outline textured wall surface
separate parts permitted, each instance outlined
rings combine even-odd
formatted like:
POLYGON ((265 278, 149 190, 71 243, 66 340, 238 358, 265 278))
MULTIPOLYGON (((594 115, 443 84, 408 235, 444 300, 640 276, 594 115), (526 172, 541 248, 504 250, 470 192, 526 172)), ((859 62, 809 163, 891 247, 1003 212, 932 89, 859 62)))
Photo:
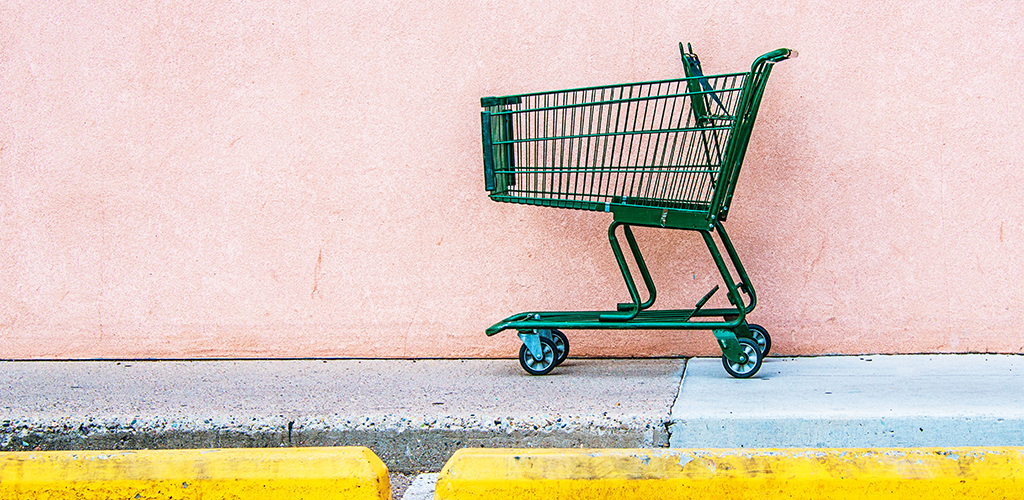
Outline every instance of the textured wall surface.
MULTIPOLYGON (((520 309, 604 308, 627 297, 605 237, 608 215, 492 203, 482 188, 479 106, 480 96, 682 76, 676 42, 692 42, 709 73, 743 70, 762 52, 784 46, 799 50, 800 58, 778 64, 769 84, 727 226, 762 301, 750 319, 770 329, 779 354, 898 352, 1023 352, 1024 164, 1023 159, 1024 4, 1012 1, 865 1, 852 5, 827 1, 588 2, 480 1, 33 2, 10 0, 0 4, 0 358, 193 357, 416 357, 509 356, 516 351, 515 335, 483 336, 485 327, 520 309)), ((689 306, 720 280, 698 236, 687 233, 639 229, 664 305, 689 306)), ((575 355, 624 356, 713 354, 716 346, 709 332, 578 332, 571 336, 575 355)))

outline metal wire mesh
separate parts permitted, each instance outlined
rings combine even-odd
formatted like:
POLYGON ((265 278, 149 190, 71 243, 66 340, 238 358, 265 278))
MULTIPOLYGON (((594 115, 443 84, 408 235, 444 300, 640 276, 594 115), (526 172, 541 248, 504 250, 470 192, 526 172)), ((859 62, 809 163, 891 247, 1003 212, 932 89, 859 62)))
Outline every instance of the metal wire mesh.
POLYGON ((720 183, 720 173, 747 73, 732 74, 509 96, 489 108, 495 185, 491 195, 494 200, 582 209, 603 210, 606 202, 705 211, 720 183))

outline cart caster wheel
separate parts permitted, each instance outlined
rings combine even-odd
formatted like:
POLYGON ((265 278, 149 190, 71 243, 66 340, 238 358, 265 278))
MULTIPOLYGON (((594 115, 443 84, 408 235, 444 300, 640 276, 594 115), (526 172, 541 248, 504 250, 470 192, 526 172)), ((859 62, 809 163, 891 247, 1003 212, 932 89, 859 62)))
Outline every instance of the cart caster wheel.
POLYGON ((749 378, 758 372, 761 366, 763 356, 756 342, 748 338, 737 338, 740 348, 748 358, 747 362, 742 364, 733 362, 723 355, 722 360, 725 370, 732 376, 736 378, 749 378))
POLYGON ((543 355, 541 360, 535 359, 524 343, 519 350, 519 361, 523 369, 528 373, 532 375, 543 375, 547 374, 557 365, 556 361, 557 357, 557 348, 554 342, 545 338, 540 338, 541 350, 543 355))
POLYGON ((748 324, 748 327, 753 337, 761 351, 763 357, 768 357, 772 343, 771 338, 766 329, 757 324, 748 324))
POLYGON ((569 342, 567 337, 563 332, 553 329, 551 330, 552 340, 556 348, 556 357, 554 366, 558 366, 567 359, 569 348, 569 342))

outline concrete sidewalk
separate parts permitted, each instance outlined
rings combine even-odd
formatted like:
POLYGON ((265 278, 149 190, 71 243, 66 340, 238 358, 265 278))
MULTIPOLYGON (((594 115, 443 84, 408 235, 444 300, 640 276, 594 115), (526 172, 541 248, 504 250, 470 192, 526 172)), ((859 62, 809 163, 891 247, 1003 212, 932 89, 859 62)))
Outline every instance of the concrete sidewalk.
POLYGON ((1024 356, 988 355, 921 355, 797 358, 768 358, 757 377, 743 381, 727 377, 719 359, 598 360, 570 359, 548 376, 532 377, 522 372, 515 360, 416 360, 166 361, 118 362, 0 362, 0 450, 114 449, 364 445, 374 450, 394 472, 438 471, 455 449, 466 447, 730 447, 1024 446, 1024 356))
POLYGON ((438 471, 455 450, 465 447, 665 447, 670 441, 666 430, 685 364, 681 359, 629 360, 569 360, 547 377, 525 375, 515 360, 349 360, 88 362, 0 362, 0 450, 129 449, 360 445, 370 447, 394 472, 438 471))
POLYGON ((1024 446, 1024 356, 986 355, 907 355, 797 358, 767 358, 755 379, 744 381, 722 377, 720 361, 708 359, 690 360, 679 397, 673 408, 670 445, 677 448, 838 447, 905 447, 1024 446))

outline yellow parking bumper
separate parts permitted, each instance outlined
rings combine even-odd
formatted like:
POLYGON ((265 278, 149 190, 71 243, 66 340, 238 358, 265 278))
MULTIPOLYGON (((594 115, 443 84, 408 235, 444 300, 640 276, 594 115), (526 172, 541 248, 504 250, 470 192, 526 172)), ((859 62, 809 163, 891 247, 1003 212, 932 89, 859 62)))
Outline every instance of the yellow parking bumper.
POLYGON ((678 449, 459 449, 442 471, 436 487, 436 499, 613 499, 618 500, 641 499, 848 499, 853 500, 1024 499, 1024 448, 923 448, 915 449, 716 449, 700 450, 678 449))
POLYGON ((281 499, 363 499, 386 500, 391 498, 386 466, 371 450, 361 447, 325 448, 235 449, 112 451, 12 452, 0 453, 0 500, 44 498, 109 499, 215 499, 219 498, 268 500, 281 499))

